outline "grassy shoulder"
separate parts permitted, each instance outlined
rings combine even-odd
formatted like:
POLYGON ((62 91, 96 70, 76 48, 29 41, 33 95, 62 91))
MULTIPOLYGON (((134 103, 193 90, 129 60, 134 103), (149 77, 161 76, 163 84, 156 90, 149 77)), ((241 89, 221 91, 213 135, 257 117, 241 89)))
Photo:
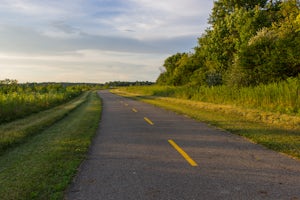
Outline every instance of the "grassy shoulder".
POLYGON ((29 140, 6 152, 0 158, 0 195, 2 200, 13 199, 63 199, 63 195, 64 191, 74 176, 79 165, 85 157, 86 153, 98 126, 101 112, 101 103, 100 99, 94 91, 88 95, 86 100, 75 109, 62 119, 38 134, 32 136, 29 140))
POLYGON ((285 81, 252 87, 242 87, 242 88, 223 85, 211 87, 205 86, 190 85, 182 86, 162 86, 158 85, 146 86, 134 86, 122 88, 122 90, 132 93, 139 93, 143 95, 162 97, 171 97, 217 104, 228 105, 234 105, 246 109, 258 109, 261 111, 274 112, 284 114, 300 116, 300 78, 293 78, 285 81))
POLYGON ((253 142, 263 145, 273 150, 284 153, 293 157, 300 159, 300 117, 292 115, 281 114, 262 111, 260 110, 239 108, 235 106, 207 103, 198 101, 194 101, 176 98, 148 96, 144 94, 130 92, 119 89, 111 91, 117 94, 128 97, 137 99, 166 109, 175 111, 175 112, 189 116, 194 119, 202 121, 214 126, 227 130, 232 133, 240 135, 249 139, 253 142))
POLYGON ((67 103, 53 108, 45 111, 40 112, 36 114, 33 114, 28 117, 21 119, 8 123, 0 125, 0 155, 4 153, 8 149, 17 145, 25 141, 29 137, 37 133, 61 119, 84 102, 87 98, 88 92, 85 93, 71 101, 67 103))

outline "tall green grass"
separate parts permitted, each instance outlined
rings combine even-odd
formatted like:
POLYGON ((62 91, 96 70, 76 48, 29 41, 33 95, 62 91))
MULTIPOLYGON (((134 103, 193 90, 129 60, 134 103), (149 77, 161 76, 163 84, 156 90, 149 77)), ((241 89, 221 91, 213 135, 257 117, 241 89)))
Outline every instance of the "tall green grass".
MULTIPOLYGON (((78 167, 84 158, 98 126, 101 112, 101 102, 95 91, 85 96, 86 101, 81 104, 77 104, 75 109, 62 119, 46 129, 31 137, 26 142, 19 145, 0 156, 0 200, 10 200, 57 199, 63 199, 64 191, 76 173, 78 167)), ((36 116, 32 121, 38 121, 40 116, 36 116)))
POLYGON ((5 122, 9 122, 19 118, 21 118, 30 114, 53 107, 66 102, 74 98, 82 93, 82 88, 78 87, 70 86, 64 86, 60 84, 56 84, 40 85, 39 86, 33 85, 17 85, 19 84, 6 85, 0 84, 0 124, 5 122))
POLYGON ((216 86, 212 87, 200 86, 183 86, 179 87, 163 86, 137 86, 122 88, 121 90, 133 93, 137 93, 142 96, 149 96, 172 97, 219 104, 233 105, 244 108, 253 108, 265 111, 276 112, 283 114, 287 114, 300 115, 300 78, 293 78, 286 81, 253 87, 236 88, 227 86, 216 86))
POLYGON ((4 153, 8 149, 22 143, 27 139, 33 135, 46 128, 50 126, 57 121, 61 119, 71 112, 71 111, 75 109, 81 104, 85 102, 89 93, 85 91, 82 95, 67 103, 29 116, 22 119, 19 119, 12 122, 0 125, 0 155, 4 153))

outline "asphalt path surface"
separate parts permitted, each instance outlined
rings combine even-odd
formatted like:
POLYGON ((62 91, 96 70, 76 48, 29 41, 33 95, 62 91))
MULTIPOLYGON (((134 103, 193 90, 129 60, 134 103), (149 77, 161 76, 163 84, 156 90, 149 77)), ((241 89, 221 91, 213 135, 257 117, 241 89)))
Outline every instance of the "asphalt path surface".
POLYGON ((300 200, 300 161, 293 159, 250 142, 243 138, 207 125, 189 118, 151 105, 114 95, 106 91, 100 91, 99 94, 103 100, 103 110, 102 117, 97 134, 94 140, 86 160, 80 166, 78 173, 66 194, 65 198, 71 200, 131 200, 155 200, 159 199, 170 200, 217 199, 280 199, 300 200), (174 148, 173 143, 180 149, 174 148))

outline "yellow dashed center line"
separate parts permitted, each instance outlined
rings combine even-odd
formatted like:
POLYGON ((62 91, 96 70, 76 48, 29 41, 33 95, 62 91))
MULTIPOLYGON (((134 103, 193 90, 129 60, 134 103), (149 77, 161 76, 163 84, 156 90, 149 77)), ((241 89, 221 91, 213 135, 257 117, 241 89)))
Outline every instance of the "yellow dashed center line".
POLYGON ((132 108, 133 113, 134 112, 139 112, 134 108, 132 108))
POLYGON ((154 124, 151 120, 146 117, 144 117, 144 120, 151 125, 155 125, 154 124))
POLYGON ((182 155, 191 166, 193 166, 194 167, 199 165, 181 148, 172 140, 168 140, 168 141, 173 147, 174 148, 182 155))

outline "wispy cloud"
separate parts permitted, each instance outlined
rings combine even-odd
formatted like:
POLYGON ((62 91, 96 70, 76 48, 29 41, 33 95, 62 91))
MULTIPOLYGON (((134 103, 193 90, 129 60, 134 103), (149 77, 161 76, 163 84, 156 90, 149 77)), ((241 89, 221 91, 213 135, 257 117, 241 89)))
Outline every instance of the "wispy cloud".
POLYGON ((61 81, 66 80, 99 82, 118 79, 123 80, 155 80, 159 73, 159 69, 166 57, 177 52, 190 51, 197 44, 197 39, 205 29, 207 18, 214 1, 208 0, 199 1, 195 0, 163 0, 159 1, 143 0, 94 0, 55 0, 51 1, 31 0, 2 0, 0 6, 0 57, 1 61, 0 66, 1 73, 0 78, 13 78, 31 81, 50 80, 61 81), (24 72, 31 71, 31 73, 24 72))
POLYGON ((120 31, 129 30, 134 30, 134 33, 127 34, 129 36, 143 39, 152 38, 159 38, 174 37, 190 35, 197 35, 204 30, 204 26, 200 24, 206 24, 207 18, 213 2, 211 1, 198 1, 194 0, 182 1, 174 0, 176 1, 166 0, 162 1, 140 0, 130 0, 130 9, 119 13, 117 15, 113 15, 103 18, 100 14, 100 18, 97 19, 99 23, 112 27, 112 29, 120 31))
POLYGON ((88 80, 91 82, 105 82, 113 80, 129 80, 133 81, 138 80, 155 80, 159 74, 158 69, 161 64, 161 60, 167 55, 161 54, 150 54, 138 53, 120 52, 93 50, 81 50, 56 54, 39 54, 34 55, 28 54, 0 54, 0 60, 2 61, 0 65, 1 72, 0 79, 3 79, 8 76, 11 77, 18 77, 18 81, 25 82, 30 78, 36 77, 35 81, 41 81, 47 77, 46 80, 59 81, 77 81, 88 80), (11 66, 8 68, 4 67, 6 66, 11 66), (3 71, 1 68, 7 69, 3 71), (20 65, 17 63, 23 63, 20 65))

